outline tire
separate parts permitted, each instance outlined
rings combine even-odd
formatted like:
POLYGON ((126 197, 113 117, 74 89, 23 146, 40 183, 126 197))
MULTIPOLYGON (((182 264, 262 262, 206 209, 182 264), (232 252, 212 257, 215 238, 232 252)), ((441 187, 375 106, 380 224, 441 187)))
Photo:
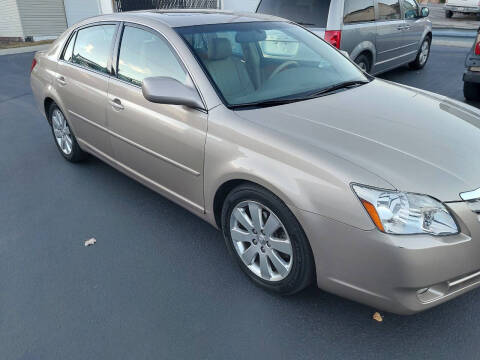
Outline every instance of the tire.
POLYGON ((414 61, 408 64, 409 68, 413 70, 419 70, 423 68, 426 64, 428 61, 430 54, 431 43, 431 39, 428 35, 423 41, 418 52, 416 57, 414 61))
POLYGON ((52 103, 49 108, 49 121, 51 125, 53 138, 58 150, 65 159, 71 162, 78 162, 84 160, 87 156, 87 154, 81 150, 75 137, 71 130, 67 120, 60 108, 54 103, 52 103), (60 141, 59 138, 63 138, 60 141))
POLYGON ((368 73, 370 73, 372 64, 370 59, 367 55, 363 54, 360 54, 354 61, 362 70, 368 73))
POLYGON ((223 205, 221 218, 222 230, 228 250, 238 263, 245 274, 256 284, 264 289, 285 295, 297 293, 311 284, 315 276, 315 270, 313 256, 308 240, 296 218, 284 203, 277 197, 265 189, 254 184, 243 184, 232 190, 228 195, 223 205), (255 206, 252 210, 256 209, 263 219, 263 224, 258 227, 262 230, 255 232, 255 227, 251 227, 251 231, 245 228, 239 229, 243 226, 237 220, 238 214, 245 214, 239 210, 246 206, 246 216, 256 211, 250 212, 250 206, 255 206), (243 261, 239 249, 247 247, 243 255, 250 253, 255 255, 251 256, 250 265, 243 261), (283 260, 281 264, 290 264, 289 272, 282 272, 287 266, 282 265, 276 268, 274 264, 278 264, 279 257, 283 260), (232 241, 232 234, 237 239, 240 232, 244 241, 232 241), (272 223, 279 224, 278 228, 269 225, 272 214, 274 215, 272 223), (288 246, 285 245, 289 241, 291 249, 285 250, 288 246), (267 228, 278 230, 271 232, 267 228), (263 277, 266 272, 269 278, 263 277), (290 251, 291 256, 285 255, 290 251), (277 241, 282 238, 287 240, 277 241))
POLYGON ((449 10, 448 9, 445 13, 446 18, 452 18, 453 16, 453 12, 449 10))
POLYGON ((471 101, 480 101, 480 84, 468 82, 464 82, 464 86, 463 90, 465 99, 471 101))

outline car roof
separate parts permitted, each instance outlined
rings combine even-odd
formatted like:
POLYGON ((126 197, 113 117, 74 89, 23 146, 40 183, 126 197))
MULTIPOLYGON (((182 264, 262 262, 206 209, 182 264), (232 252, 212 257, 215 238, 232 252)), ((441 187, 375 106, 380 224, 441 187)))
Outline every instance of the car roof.
MULTIPOLYGON (((139 17, 151 20, 156 20, 170 27, 177 27, 203 25, 211 24, 232 23, 268 21, 288 21, 284 19, 270 15, 251 13, 245 13, 217 10, 211 10, 203 9, 199 10, 189 9, 175 9, 173 10, 147 10, 127 12, 122 12, 106 15, 110 19, 114 18, 118 21, 122 21, 125 18, 139 17)), ((101 20, 103 16, 91 18, 88 20, 101 20)))

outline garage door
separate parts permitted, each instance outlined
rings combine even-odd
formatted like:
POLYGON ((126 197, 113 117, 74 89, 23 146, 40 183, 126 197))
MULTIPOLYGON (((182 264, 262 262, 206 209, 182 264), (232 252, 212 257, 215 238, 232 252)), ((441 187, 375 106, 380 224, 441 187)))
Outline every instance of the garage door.
POLYGON ((89 17, 96 16, 101 14, 100 0, 80 0, 82 1, 74 0, 64 0, 65 13, 66 15, 68 26, 70 26, 76 23, 89 17))

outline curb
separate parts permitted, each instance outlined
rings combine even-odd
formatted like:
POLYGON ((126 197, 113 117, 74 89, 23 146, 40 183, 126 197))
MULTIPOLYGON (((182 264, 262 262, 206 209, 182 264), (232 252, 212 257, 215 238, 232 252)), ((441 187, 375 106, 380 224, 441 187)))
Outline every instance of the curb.
POLYGON ((445 37, 464 38, 475 38, 477 35, 477 31, 475 30, 451 29, 453 28, 433 28, 433 36, 445 37))
POLYGON ((41 44, 43 45, 39 45, 24 47, 14 48, 4 49, 0 49, 0 56, 4 55, 8 55, 24 53, 40 51, 50 49, 48 48, 52 45, 50 44, 41 44))

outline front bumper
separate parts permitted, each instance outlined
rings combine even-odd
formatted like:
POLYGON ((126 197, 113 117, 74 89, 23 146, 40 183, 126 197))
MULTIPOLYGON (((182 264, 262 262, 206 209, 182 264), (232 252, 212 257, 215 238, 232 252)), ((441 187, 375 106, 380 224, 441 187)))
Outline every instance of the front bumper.
POLYGON ((315 214, 298 210, 294 211, 309 238, 316 262, 317 284, 322 289, 371 306, 378 309, 400 314, 412 314, 432 307, 454 298, 480 285, 480 216, 472 211, 465 202, 448 204, 457 218, 461 231, 458 235, 446 236, 414 235, 396 236, 383 233, 377 230, 365 231, 350 226, 315 214))
POLYGON ((450 5, 445 5, 445 10, 460 13, 480 13, 480 7, 466 7, 450 5))

